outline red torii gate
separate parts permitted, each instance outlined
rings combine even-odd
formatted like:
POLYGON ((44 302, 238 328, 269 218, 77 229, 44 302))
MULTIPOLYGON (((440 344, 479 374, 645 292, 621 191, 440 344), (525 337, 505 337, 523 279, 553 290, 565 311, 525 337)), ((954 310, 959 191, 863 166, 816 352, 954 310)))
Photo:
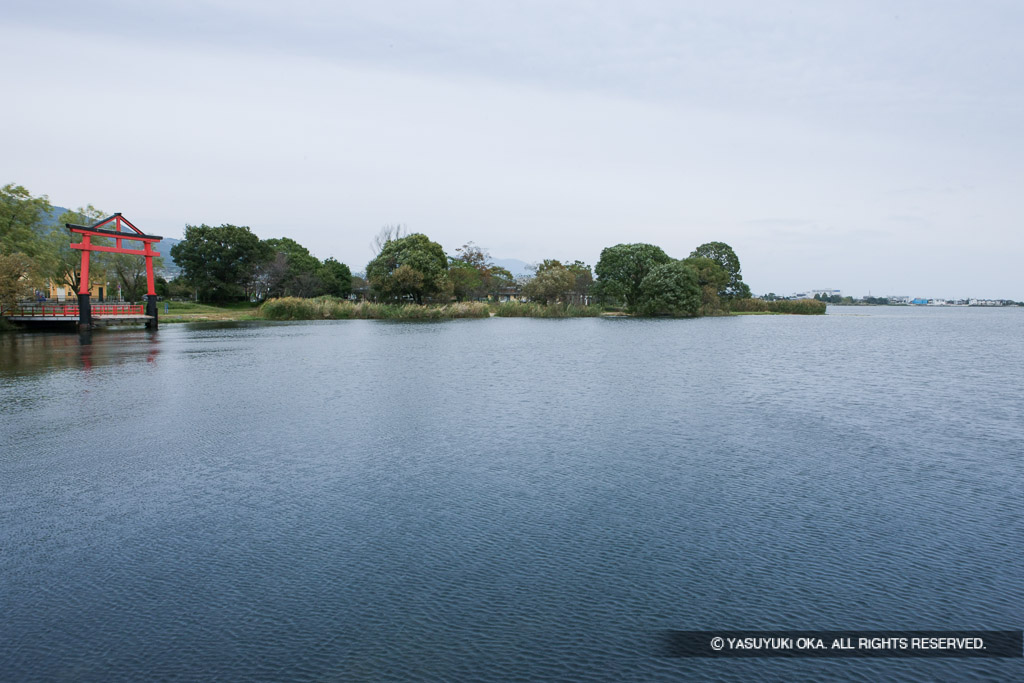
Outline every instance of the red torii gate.
POLYGON ((89 277, 90 254, 94 251, 144 256, 147 276, 146 315, 150 317, 146 324, 150 327, 157 328, 157 299, 153 266, 153 258, 161 256, 153 249, 153 245, 161 241, 163 237, 145 234, 119 213, 115 214, 89 227, 69 223, 65 225, 72 234, 82 234, 82 241, 77 243, 71 242, 70 248, 82 250, 80 282, 78 295, 79 309, 79 325, 85 327, 91 326, 92 322, 90 300, 89 277), (115 246, 95 245, 91 241, 93 237, 115 238, 115 246), (122 246, 122 240, 143 242, 144 249, 130 249, 122 246), (122 233, 122 224, 127 225, 134 233, 122 233), (114 221, 114 230, 101 228, 114 221))

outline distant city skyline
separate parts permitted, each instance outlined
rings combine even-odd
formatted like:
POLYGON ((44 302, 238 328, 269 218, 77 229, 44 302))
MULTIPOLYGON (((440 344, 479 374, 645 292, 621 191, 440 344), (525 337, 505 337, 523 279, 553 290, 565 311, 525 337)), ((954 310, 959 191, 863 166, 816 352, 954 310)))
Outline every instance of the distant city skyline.
POLYGON ((900 2, 781 3, 541 3, 400 2, 354 3, 199 0, 188 3, 18 1, 6 3, 0 52, 10 66, 6 91, 17 94, 0 115, 6 132, 0 182, 17 182, 63 206, 121 211, 152 233, 181 238, 186 223, 249 225, 261 237, 291 236, 321 258, 333 256, 359 271, 371 257, 369 243, 382 225, 400 223, 441 243, 448 252, 471 240, 499 258, 597 261, 602 248, 623 242, 652 242, 680 259, 704 241, 724 241, 735 247, 752 290, 784 294, 824 282, 852 294, 1023 299, 1024 140, 1018 133, 1024 107, 1024 6, 994 1, 955 5, 900 2))

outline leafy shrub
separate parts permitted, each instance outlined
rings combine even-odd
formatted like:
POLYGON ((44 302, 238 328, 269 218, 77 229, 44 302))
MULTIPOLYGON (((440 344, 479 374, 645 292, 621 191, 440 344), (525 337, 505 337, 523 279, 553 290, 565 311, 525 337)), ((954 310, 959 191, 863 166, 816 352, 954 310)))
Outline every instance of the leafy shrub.
POLYGON ((654 266, 642 281, 640 289, 641 296, 636 307, 639 313, 647 315, 666 315, 680 317, 692 317, 700 312, 702 301, 702 291, 699 283, 698 270, 681 261, 672 262, 654 266))

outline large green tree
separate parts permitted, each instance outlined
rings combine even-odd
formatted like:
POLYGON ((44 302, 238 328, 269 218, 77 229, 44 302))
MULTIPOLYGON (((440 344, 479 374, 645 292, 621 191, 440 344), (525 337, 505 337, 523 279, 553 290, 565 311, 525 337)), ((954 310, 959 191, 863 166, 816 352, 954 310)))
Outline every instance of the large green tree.
POLYGON ((197 290, 199 298, 204 301, 219 302, 242 299, 246 294, 246 284, 251 281, 254 272, 269 256, 266 248, 248 227, 225 224, 218 227, 187 225, 184 240, 172 248, 171 254, 187 278, 197 290))
POLYGON ((483 278, 479 269, 472 264, 457 258, 451 258, 449 264, 448 276, 452 289, 452 293, 456 300, 461 302, 468 298, 475 298, 483 288, 483 278))
POLYGON ((567 303, 574 293, 576 282, 576 274, 558 261, 548 259, 537 266, 536 275, 523 286, 523 293, 532 300, 545 304, 556 301, 563 301, 567 303))
POLYGON ((321 283, 321 293, 347 299, 352 290, 352 275, 349 267, 330 256, 322 264, 318 272, 319 279, 321 283))
POLYGON ((697 316, 700 312, 702 299, 698 273, 695 268, 680 261, 672 261, 653 267, 645 277, 641 285, 641 298, 637 306, 638 311, 647 315, 666 315, 688 317, 697 316))
POLYGON ((621 244, 604 249, 594 270, 598 279, 598 290, 603 297, 620 300, 631 308, 636 308, 642 297, 641 287, 644 279, 654 267, 673 261, 659 246, 643 243, 621 244))
POLYGON ((711 259, 720 265, 729 276, 725 286, 720 289, 717 295, 724 300, 748 298, 751 296, 750 288, 742 280, 740 261, 734 251, 728 244, 721 242, 709 242, 699 246, 691 253, 690 257, 702 257, 711 259))
POLYGON ((322 285, 319 274, 322 264, 307 248, 289 237, 265 239, 262 243, 269 253, 273 254, 274 264, 270 269, 269 296, 292 296, 309 297, 319 295, 322 285), (283 262, 279 257, 283 255, 283 262))
POLYGON ((0 306, 7 307, 12 306, 22 299, 30 297, 33 291, 31 276, 31 263, 26 255, 20 252, 6 254, 0 253, 0 306))
POLYGON ((374 290, 381 298, 398 299, 409 296, 419 303, 423 303, 424 298, 444 292, 448 287, 447 276, 448 260, 441 245, 431 241, 425 234, 416 233, 386 241, 379 253, 367 266, 367 279, 374 290))
POLYGON ((707 315, 722 311, 722 300, 719 293, 727 287, 730 277, 728 272, 716 261, 708 257, 690 256, 682 262, 693 268, 698 276, 698 283, 701 289, 701 313, 707 315))
POLYGON ((46 196, 33 197, 29 191, 22 186, 9 183, 0 188, 0 254, 8 254, 21 253, 31 259, 37 259, 46 255, 47 248, 42 237, 43 229, 52 210, 51 206, 46 196))

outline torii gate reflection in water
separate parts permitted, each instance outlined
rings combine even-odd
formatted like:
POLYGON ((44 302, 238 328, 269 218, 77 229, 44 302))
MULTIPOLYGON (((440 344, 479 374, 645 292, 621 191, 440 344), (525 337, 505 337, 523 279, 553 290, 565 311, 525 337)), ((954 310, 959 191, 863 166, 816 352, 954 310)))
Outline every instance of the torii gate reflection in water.
POLYGON ((115 214, 89 227, 66 223, 67 228, 73 234, 82 234, 82 241, 78 243, 71 243, 70 247, 82 251, 80 283, 78 295, 79 311, 79 326, 87 328, 92 326, 89 280, 90 253, 95 251, 144 256, 147 279, 146 307, 145 313, 149 318, 146 323, 147 327, 156 328, 158 324, 157 303, 153 265, 153 258, 161 256, 153 249, 153 245, 161 241, 162 237, 145 234, 119 213, 115 214), (92 237, 115 238, 115 247, 92 244, 92 237), (143 242, 143 250, 122 247, 122 240, 143 242), (127 225, 134 233, 122 233, 122 224, 127 225), (112 222, 115 230, 101 228, 112 222))

